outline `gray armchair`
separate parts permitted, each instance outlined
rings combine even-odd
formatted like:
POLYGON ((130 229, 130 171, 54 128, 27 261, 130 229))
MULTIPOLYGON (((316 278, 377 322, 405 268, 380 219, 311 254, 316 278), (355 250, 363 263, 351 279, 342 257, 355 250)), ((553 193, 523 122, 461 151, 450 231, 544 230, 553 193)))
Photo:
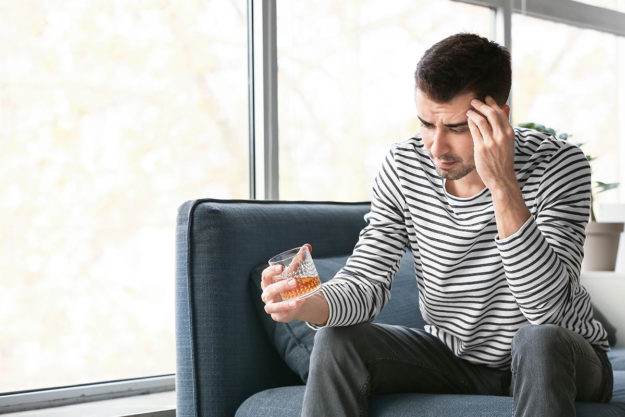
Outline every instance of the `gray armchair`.
MULTIPOLYGON (((178 417, 239 416, 298 416, 303 393, 309 350, 315 334, 305 326, 276 324, 268 321, 259 302, 258 278, 263 266, 272 255, 307 242, 312 244, 315 262, 323 280, 328 280, 352 251, 364 222, 363 217, 370 207, 367 203, 298 202, 198 200, 186 202, 179 208, 176 239, 176 285, 177 413, 178 417)), ((371 416, 511 416, 512 402, 510 397, 430 394, 395 394, 374 396, 371 400, 371 416)), ((391 299, 375 321, 422 327, 411 257, 407 254, 393 283, 391 299)), ((616 372, 613 400, 608 404, 578 403, 577 416, 625 416, 625 351, 621 349, 610 354, 616 372)))

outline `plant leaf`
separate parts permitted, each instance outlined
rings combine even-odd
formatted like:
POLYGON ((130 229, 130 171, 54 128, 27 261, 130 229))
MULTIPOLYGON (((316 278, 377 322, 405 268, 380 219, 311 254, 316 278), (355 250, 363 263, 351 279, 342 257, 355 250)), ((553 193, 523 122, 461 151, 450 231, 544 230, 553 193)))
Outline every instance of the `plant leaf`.
POLYGON ((597 193, 601 193, 610 190, 617 188, 620 184, 621 183, 606 183, 599 181, 595 181, 595 187, 599 189, 598 190, 597 193))
MULTIPOLYGON (((520 127, 532 129, 536 130, 540 132, 550 134, 558 138, 558 139, 567 140, 573 136, 572 134, 564 133, 564 132, 557 134, 555 130, 544 125, 532 122, 528 122, 526 123, 522 123, 518 125, 520 127)), ((601 193, 619 187, 620 183, 606 183, 598 181, 595 181, 593 187, 593 191, 597 193, 601 193)), ((585 156, 589 163, 598 158, 589 155, 584 152, 585 156)), ((575 143, 575 145, 581 148, 586 142, 581 142, 579 143, 575 143)), ((591 200, 592 202, 592 195, 591 200)))

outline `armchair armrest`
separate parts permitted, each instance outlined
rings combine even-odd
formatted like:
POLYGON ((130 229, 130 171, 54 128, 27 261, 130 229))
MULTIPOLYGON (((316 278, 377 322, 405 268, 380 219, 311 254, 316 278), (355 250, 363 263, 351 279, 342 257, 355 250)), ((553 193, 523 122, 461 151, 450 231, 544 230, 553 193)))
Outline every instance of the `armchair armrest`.
POLYGON ((312 243, 315 258, 351 254, 364 223, 363 216, 369 209, 369 203, 290 202, 204 199, 186 202, 179 208, 176 235, 176 284, 177 416, 233 416, 240 403, 254 393, 271 387, 299 384, 299 380, 283 363, 265 335, 252 303, 249 281, 250 272, 278 252, 307 243, 312 243))

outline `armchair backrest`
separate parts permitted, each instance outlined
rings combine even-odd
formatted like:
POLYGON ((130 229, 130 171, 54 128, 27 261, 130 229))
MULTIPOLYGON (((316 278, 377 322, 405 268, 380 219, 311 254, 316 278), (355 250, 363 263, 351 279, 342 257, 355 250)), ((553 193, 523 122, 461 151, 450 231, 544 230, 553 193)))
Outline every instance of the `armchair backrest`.
POLYGON ((290 202, 204 199, 186 202, 179 208, 176 238, 176 284, 177 416, 232 416, 241 402, 254 393, 267 388, 302 383, 285 365, 270 344, 255 313, 248 283, 250 272, 279 251, 311 242, 316 257, 346 256, 350 254, 365 223, 363 217, 369 209, 369 203, 290 202))

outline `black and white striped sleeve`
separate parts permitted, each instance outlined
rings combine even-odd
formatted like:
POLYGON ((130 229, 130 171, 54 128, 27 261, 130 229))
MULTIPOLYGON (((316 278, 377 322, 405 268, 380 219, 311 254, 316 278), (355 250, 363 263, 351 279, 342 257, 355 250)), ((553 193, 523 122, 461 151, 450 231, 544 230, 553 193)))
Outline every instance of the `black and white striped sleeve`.
POLYGON ((560 324, 567 313, 573 294, 579 285, 579 277, 590 204, 590 167, 582 151, 577 147, 572 145, 563 147, 553 155, 542 177, 538 191, 538 206, 535 214, 513 235, 497 241, 509 287, 523 314, 531 324, 560 324))
POLYGON ((392 150, 385 159, 373 185, 371 209, 365 216, 367 224, 361 232, 353 253, 348 259, 345 266, 337 273, 333 279, 323 285, 322 289, 330 307, 330 314, 327 326, 346 326, 372 320, 389 299, 391 282, 399 267, 408 239, 404 218, 405 202, 401 190, 392 150))

